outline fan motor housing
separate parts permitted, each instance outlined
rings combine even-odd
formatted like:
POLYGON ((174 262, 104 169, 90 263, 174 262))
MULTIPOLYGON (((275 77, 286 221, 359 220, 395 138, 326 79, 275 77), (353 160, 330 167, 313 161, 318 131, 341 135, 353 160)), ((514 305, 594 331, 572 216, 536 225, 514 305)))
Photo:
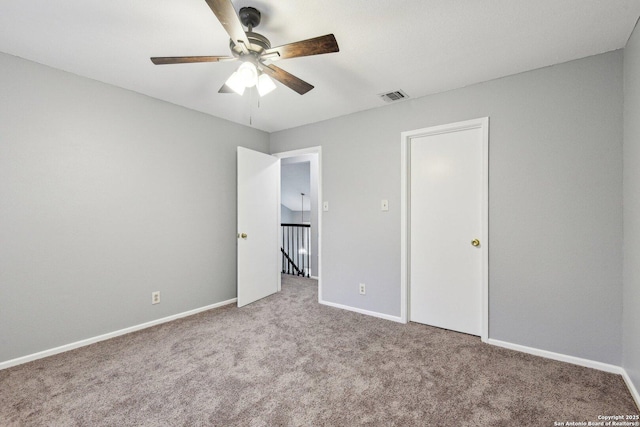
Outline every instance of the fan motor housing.
MULTIPOLYGON (((271 48, 270 42, 267 38, 260 34, 253 32, 245 32, 246 35, 250 43, 250 45, 246 47, 250 52, 258 55, 264 51, 271 48)), ((243 55, 243 49, 231 40, 230 41, 230 47, 231 51, 234 56, 239 57, 243 55)))

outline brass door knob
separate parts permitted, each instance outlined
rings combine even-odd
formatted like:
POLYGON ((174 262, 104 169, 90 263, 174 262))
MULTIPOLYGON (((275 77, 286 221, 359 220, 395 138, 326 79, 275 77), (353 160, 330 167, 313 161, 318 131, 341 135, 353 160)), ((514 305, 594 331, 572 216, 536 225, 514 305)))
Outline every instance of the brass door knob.
POLYGON ((480 241, 477 239, 475 239, 471 241, 471 244, 475 247, 481 246, 480 245, 480 241))
POLYGON ((242 233, 237 235, 239 236, 237 237, 245 239, 247 238, 247 234, 246 233, 242 233))

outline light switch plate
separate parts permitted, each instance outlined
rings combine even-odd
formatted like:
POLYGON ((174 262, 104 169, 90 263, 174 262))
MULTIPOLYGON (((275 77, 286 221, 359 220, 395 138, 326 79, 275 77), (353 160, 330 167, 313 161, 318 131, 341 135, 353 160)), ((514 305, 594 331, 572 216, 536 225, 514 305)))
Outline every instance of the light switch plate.
POLYGON ((384 199, 381 202, 381 210, 384 211, 388 211, 389 209, 388 200, 384 199))
POLYGON ((328 201, 324 201, 323 204, 323 211, 329 211, 329 203, 328 201))

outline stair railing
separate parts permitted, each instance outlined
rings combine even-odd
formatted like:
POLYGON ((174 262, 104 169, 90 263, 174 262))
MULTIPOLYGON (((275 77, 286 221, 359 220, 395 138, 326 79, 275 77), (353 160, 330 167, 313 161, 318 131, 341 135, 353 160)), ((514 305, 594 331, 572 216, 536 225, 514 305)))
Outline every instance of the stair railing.
POLYGON ((282 259, 282 273, 296 275, 306 277, 310 277, 310 245, 311 241, 310 228, 310 224, 299 224, 283 223, 281 226, 281 233, 282 243, 281 247, 282 259))

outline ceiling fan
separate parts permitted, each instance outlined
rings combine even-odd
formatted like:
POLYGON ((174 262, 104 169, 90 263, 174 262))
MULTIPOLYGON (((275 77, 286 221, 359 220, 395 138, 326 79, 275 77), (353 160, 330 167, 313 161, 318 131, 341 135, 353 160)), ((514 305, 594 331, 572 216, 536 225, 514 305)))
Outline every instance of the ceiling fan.
POLYGON ((242 7, 237 16, 231 0, 205 0, 230 37, 230 47, 232 56, 191 56, 169 57, 150 57, 151 61, 157 65, 187 63, 232 61, 239 60, 243 63, 231 76, 221 88, 219 93, 228 93, 232 91, 242 94, 245 88, 256 86, 261 96, 276 88, 270 77, 274 79, 298 93, 302 95, 313 89, 312 85, 274 65, 264 61, 274 61, 283 59, 338 52, 339 48, 334 35, 330 34, 271 48, 270 40, 252 30, 260 24, 261 15, 259 11, 252 7, 242 7), (244 30, 243 25, 249 30, 244 30))

